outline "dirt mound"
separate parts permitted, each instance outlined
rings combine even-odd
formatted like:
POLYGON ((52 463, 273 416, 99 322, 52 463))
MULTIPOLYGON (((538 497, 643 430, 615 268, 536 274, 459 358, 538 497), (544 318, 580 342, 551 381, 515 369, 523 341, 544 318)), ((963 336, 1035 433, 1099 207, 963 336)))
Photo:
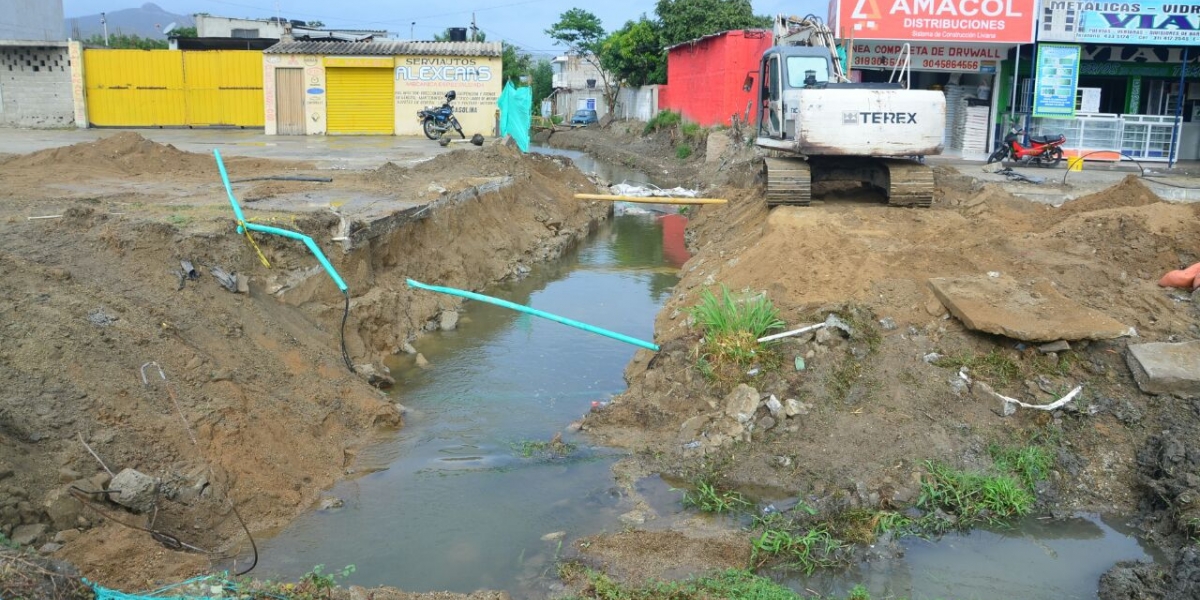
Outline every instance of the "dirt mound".
POLYGON ((1137 176, 1129 175, 1118 184, 1099 192, 1068 202, 1061 207, 1061 214, 1069 215, 1106 209, 1143 206, 1163 202, 1154 193, 1143 184, 1137 176))
MULTIPOLYGON (((0 176, 7 180, 30 184, 45 183, 71 183, 100 178, 140 178, 145 177, 196 180, 219 181, 219 173, 213 155, 187 152, 168 144, 162 144, 149 140, 135 132, 121 132, 98 140, 39 151, 0 162, 0 176)), ((223 157, 234 179, 267 172, 273 173, 311 168, 310 164, 239 157, 223 157)))
POLYGON ((183 169, 191 170, 199 166, 196 159, 203 159, 212 164, 213 158, 181 151, 171 145, 160 144, 149 140, 134 132, 123 132, 94 141, 44 150, 16 158, 4 164, 5 169, 29 169, 51 167, 57 170, 65 167, 72 170, 87 168, 101 169, 129 175, 172 172, 183 169))

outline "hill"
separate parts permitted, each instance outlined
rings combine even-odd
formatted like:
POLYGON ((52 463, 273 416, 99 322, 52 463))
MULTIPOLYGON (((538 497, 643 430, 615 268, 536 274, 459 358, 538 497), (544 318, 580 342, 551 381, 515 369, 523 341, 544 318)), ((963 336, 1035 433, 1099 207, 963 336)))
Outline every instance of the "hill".
MULTIPOLYGON (((173 22, 182 27, 195 25, 190 15, 181 15, 168 12, 153 3, 145 3, 141 7, 107 12, 105 16, 110 34, 121 33, 156 39, 166 39, 161 30, 173 22)), ((64 19, 66 31, 69 36, 76 39, 83 39, 103 32, 100 13, 87 15, 73 16, 64 19)))

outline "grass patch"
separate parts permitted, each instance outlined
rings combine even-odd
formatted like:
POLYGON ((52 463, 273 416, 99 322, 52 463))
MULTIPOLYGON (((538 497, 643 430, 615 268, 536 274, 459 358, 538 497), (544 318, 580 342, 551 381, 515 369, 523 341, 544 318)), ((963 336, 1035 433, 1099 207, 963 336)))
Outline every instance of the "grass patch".
POLYGON ((744 380, 750 367, 757 366, 760 373, 778 368, 782 361, 779 355, 756 341, 769 332, 783 328, 784 324, 779 318, 779 311, 764 294, 737 298, 722 284, 720 296, 707 289, 701 293, 699 304, 687 310, 704 334, 704 341, 697 350, 697 368, 708 380, 732 386, 744 380))
MULTIPOLYGON (((966 528, 982 522, 997 523, 1004 519, 1026 515, 1032 510, 1035 500, 1033 494, 1013 475, 991 475, 955 469, 938 462, 926 461, 927 476, 922 481, 917 507, 931 513, 938 510, 955 515, 955 527, 966 528)), ((948 524, 931 523, 935 529, 946 529, 948 524)))
POLYGON ((676 158, 681 160, 686 159, 692 155, 693 151, 690 145, 685 143, 676 146, 675 151, 676 158))
POLYGON ((524 440, 516 442, 511 445, 517 455, 524 458, 564 458, 575 452, 577 445, 569 442, 562 441, 560 435, 556 434, 550 441, 536 440, 524 440))
MULTIPOLYGON (((607 574, 577 565, 569 569, 570 579, 563 577, 570 583, 583 579, 584 583, 581 593, 573 598, 604 600, 676 600, 730 598, 750 600, 794 600, 801 597, 788 588, 776 583, 768 578, 759 576, 748 570, 731 569, 680 581, 650 583, 642 587, 625 586, 616 582, 607 574)), ((560 575, 564 572, 560 567, 560 575)))
POLYGON ((832 535, 826 525, 817 525, 806 528, 790 521, 785 517, 776 514, 763 518, 757 519, 755 526, 759 533, 752 541, 752 562, 760 567, 768 563, 778 563, 791 568, 802 570, 807 575, 811 575, 817 568, 828 568, 845 564, 844 551, 847 547, 846 543, 832 535))
POLYGON ((254 592, 253 597, 269 597, 287 600, 330 600, 333 596, 334 590, 339 584, 344 582, 356 569, 354 565, 347 565, 340 570, 328 573, 324 571, 326 565, 316 565, 310 572, 301 577, 297 583, 283 583, 265 582, 262 588, 254 592))
POLYGON ((938 367, 958 369, 965 367, 969 370, 973 378, 984 379, 1001 386, 1006 385, 1021 375, 1023 368, 1007 353, 994 348, 986 354, 964 353, 940 358, 931 363, 938 367))
POLYGON ((652 133, 673 128, 679 125, 682 121, 681 113, 666 110, 662 110, 647 122, 643 130, 643 135, 648 135, 652 133))
POLYGON ((696 480, 694 490, 683 490, 683 506, 695 508, 703 512, 717 513, 732 512, 748 508, 752 504, 735 490, 720 487, 713 481, 706 479, 696 480))
POLYGON ((1053 464, 1053 458, 1045 448, 1035 445, 1013 447, 990 444, 988 450, 997 468, 1015 474, 1027 490, 1032 492, 1038 482, 1046 479, 1053 464))
POLYGON ((879 536, 888 533, 897 536, 909 535, 918 532, 921 526, 919 522, 898 512, 861 508, 845 510, 829 520, 830 531, 836 537, 851 543, 864 545, 874 543, 879 536))

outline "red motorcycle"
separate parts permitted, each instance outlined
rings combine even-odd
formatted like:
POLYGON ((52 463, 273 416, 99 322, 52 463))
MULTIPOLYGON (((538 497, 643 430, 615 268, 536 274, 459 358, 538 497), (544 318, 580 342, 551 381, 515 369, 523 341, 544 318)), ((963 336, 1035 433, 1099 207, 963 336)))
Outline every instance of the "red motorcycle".
POLYGON ((1030 146, 1024 146, 1021 142, 1021 138, 1024 134, 1024 129, 1011 129, 1009 134, 1005 136, 1002 146, 989 156, 987 163, 1006 161, 1014 161, 1025 165, 1032 164, 1045 167, 1054 167, 1062 161, 1064 155, 1061 147, 1066 141, 1065 134, 1054 137, 1046 136, 1042 137, 1030 136, 1030 146))

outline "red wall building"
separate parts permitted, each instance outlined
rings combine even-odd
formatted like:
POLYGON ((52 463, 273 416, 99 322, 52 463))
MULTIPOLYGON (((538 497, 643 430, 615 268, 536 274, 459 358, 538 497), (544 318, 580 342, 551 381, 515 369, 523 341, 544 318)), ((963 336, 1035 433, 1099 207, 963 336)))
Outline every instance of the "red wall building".
POLYGON ((763 52, 771 46, 772 38, 771 32, 766 30, 734 30, 719 33, 668 48, 667 83, 659 88, 659 109, 680 112, 685 120, 707 127, 731 124, 731 117, 735 112, 744 116, 748 103, 754 99, 754 90, 743 92, 743 84, 748 73, 756 73, 763 52))

